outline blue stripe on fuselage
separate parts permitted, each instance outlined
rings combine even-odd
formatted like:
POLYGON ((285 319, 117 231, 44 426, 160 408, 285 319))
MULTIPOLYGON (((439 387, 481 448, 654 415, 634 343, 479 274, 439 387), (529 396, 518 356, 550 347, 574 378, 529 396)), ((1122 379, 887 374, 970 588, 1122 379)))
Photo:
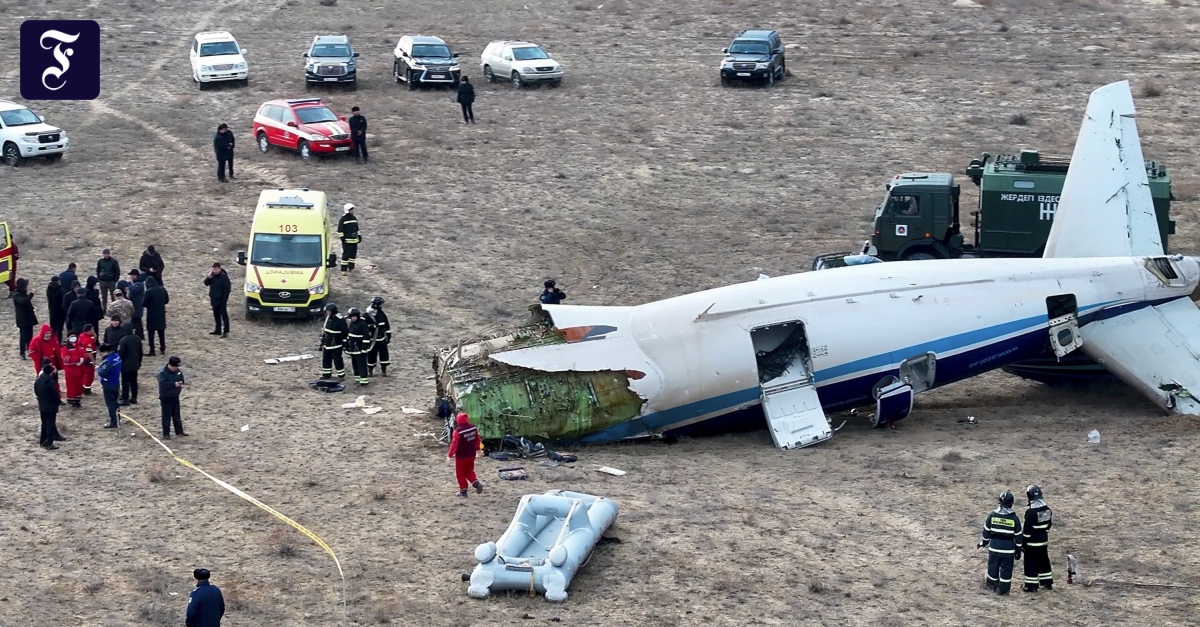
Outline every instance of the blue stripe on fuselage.
MULTIPOLYGON (((1048 341, 1046 327, 1040 326, 1048 322, 1048 315, 1040 315, 951 336, 897 350, 901 354, 918 354, 931 351, 938 355, 935 388, 958 381, 1020 361, 1044 355, 1048 341), (992 342, 952 355, 945 354, 964 347, 1009 335, 1032 326, 1036 326, 1025 333, 992 342)), ((668 431, 671 427, 706 415, 714 417, 753 405, 761 401, 761 387, 755 386, 645 415, 581 437, 582 443, 598 443, 615 441, 668 431)), ((898 368, 891 370, 893 350, 814 373, 823 410, 834 411, 870 404, 872 388, 885 376, 898 375, 898 368), (854 373, 859 375, 836 383, 821 385, 819 381, 854 373), (857 363, 857 369, 846 368, 857 363)), ((1080 308, 1080 318, 1083 323, 1109 318, 1142 308, 1176 300, 1172 298, 1155 301, 1143 301, 1124 304, 1107 310, 1100 309, 1119 301, 1110 301, 1080 308)))

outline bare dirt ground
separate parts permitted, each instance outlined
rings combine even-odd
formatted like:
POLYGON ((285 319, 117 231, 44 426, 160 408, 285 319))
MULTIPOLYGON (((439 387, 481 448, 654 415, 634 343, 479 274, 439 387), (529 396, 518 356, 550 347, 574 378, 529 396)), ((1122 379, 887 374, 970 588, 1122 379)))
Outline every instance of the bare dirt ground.
MULTIPOLYGON (((534 468, 528 482, 499 483, 492 460, 479 462, 488 493, 458 503, 442 447, 413 434, 434 430, 435 421, 399 411, 431 403, 430 352, 493 324, 518 322, 546 276, 556 277, 577 304, 632 304, 805 267, 815 253, 850 249, 867 236, 867 218, 887 176, 914 169, 955 171, 971 204, 975 190, 960 174, 971 157, 1028 147, 1069 155, 1089 91, 1112 80, 1133 80, 1146 156, 1168 163, 1175 180, 1176 250, 1196 254, 1200 180, 1195 170, 1200 11, 1194 1, 997 0, 967 10, 928 0, 892 3, 618 0, 500 0, 484 3, 351 1, 92 2, 86 6, 7 0, 6 41, 15 44, 21 19, 95 17, 104 30, 103 97, 94 103, 36 103, 36 110, 71 133, 74 151, 58 165, 0 170, 9 219, 21 240, 23 272, 39 290, 71 259, 86 269, 107 245, 126 267, 152 242, 165 254, 170 352, 181 356, 190 382, 182 403, 189 439, 172 441, 179 454, 295 518, 330 543, 346 567, 348 602, 344 619, 332 561, 307 539, 176 463, 148 439, 105 431, 100 397, 59 415, 68 441, 54 454, 36 448, 37 417, 29 368, 10 344, 0 357, 0 526, 0 625, 178 625, 196 566, 210 567, 228 602, 227 625, 536 624, 556 616, 569 625, 827 625, 1105 624, 1195 624, 1195 589, 1065 585, 1065 553, 1074 553, 1089 578, 1200 586, 1198 425, 1194 420, 1163 417, 1130 392, 1072 393, 993 374, 922 397, 907 424, 896 433, 871 432, 859 417, 826 444, 796 452, 777 452, 765 432, 662 444, 619 445, 581 449, 578 468, 534 468), (372 417, 339 408, 351 395, 319 396, 304 385, 318 373, 314 361, 266 367, 262 358, 313 350, 316 325, 243 322, 238 307, 230 339, 212 339, 203 276, 214 259, 231 263, 244 244, 257 193, 273 185, 309 186, 358 205, 364 232, 361 270, 333 287, 342 308, 383 295, 393 319, 395 376, 371 383, 370 395, 387 410, 372 417), (521 494, 560 487, 610 496, 622 507, 613 534, 624 542, 598 548, 561 607, 519 595, 471 601, 457 576, 473 566, 473 546, 502 533, 521 494), (316 33, 347 32, 362 52, 359 92, 321 94, 340 112, 361 105, 374 133, 371 166, 256 152, 248 135, 253 112, 264 99, 304 95, 301 52, 316 33), (543 43, 569 70, 564 87, 517 92, 507 85, 478 85, 477 126, 462 126, 450 91, 409 92, 389 79, 391 50, 400 34, 421 32, 444 36, 476 79, 478 54, 492 38, 527 38, 543 43), (1056 513, 1052 552, 1060 586, 1052 593, 999 599, 982 591, 985 552, 974 550, 981 519, 1004 487, 1020 492, 1032 481, 1043 486, 1056 513), (719 50, 739 28, 781 29, 792 76, 771 90, 718 87, 719 50), (251 86, 198 92, 188 76, 187 51, 193 32, 230 29, 250 52, 251 86), (211 132, 223 120, 239 132, 238 181, 218 186, 212 173, 211 132), (629 471, 618 479, 587 470, 595 462, 629 471), (1092 427, 1102 431, 1102 444, 1085 443, 1092 427)), ((129 413, 152 429, 158 421, 154 390, 143 383, 143 402, 129 413)), ((0 94, 18 95, 17 74, 0 77, 0 94)), ((17 46, 7 45, 3 66, 16 68, 17 46)), ((141 379, 148 383, 161 362, 149 358, 141 379)))

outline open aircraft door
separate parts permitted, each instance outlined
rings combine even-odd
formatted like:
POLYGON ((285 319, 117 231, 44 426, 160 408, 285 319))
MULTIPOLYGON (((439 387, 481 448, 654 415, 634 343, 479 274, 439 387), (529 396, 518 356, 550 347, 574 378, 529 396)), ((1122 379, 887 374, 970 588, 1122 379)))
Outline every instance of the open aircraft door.
POLYGON ((1074 294, 1050 296, 1046 299, 1048 312, 1050 343, 1056 355, 1060 359, 1080 347, 1084 343, 1078 326, 1077 309, 1077 303, 1074 294))
POLYGON ((0 222, 0 283, 9 282, 15 278, 15 274, 16 250, 12 239, 12 235, 7 222, 0 222))
POLYGON ((791 321, 750 330, 755 351, 761 389, 762 406, 772 438, 778 448, 786 450, 808 446, 827 440, 832 436, 831 426, 823 411, 815 386, 807 339, 803 324, 798 321, 791 321))

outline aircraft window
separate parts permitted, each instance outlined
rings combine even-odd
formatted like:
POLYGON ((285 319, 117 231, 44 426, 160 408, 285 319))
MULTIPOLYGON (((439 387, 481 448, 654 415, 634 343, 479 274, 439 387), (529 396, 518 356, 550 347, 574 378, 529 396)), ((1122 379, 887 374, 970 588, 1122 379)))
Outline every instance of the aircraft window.
POLYGON ((1020 189, 1031 189, 1035 188, 1036 184, 1034 181, 1028 180, 1017 180, 1013 182, 1013 187, 1020 189))

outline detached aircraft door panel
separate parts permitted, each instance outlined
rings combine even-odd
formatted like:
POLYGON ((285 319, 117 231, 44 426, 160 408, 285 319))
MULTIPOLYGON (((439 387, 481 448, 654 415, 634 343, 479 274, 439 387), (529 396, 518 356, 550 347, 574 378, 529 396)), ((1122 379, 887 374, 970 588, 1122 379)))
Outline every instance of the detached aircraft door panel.
POLYGON ((1082 335, 1079 330, 1077 314, 1076 299, 1073 294, 1051 296, 1046 299, 1048 314, 1050 343, 1056 355, 1060 359, 1083 345, 1082 335))
POLYGON ((832 430, 822 408, 815 388, 809 381, 799 381, 771 388, 763 388, 762 399, 762 406, 772 438, 778 448, 785 450, 810 446, 829 439, 832 435, 832 430))

